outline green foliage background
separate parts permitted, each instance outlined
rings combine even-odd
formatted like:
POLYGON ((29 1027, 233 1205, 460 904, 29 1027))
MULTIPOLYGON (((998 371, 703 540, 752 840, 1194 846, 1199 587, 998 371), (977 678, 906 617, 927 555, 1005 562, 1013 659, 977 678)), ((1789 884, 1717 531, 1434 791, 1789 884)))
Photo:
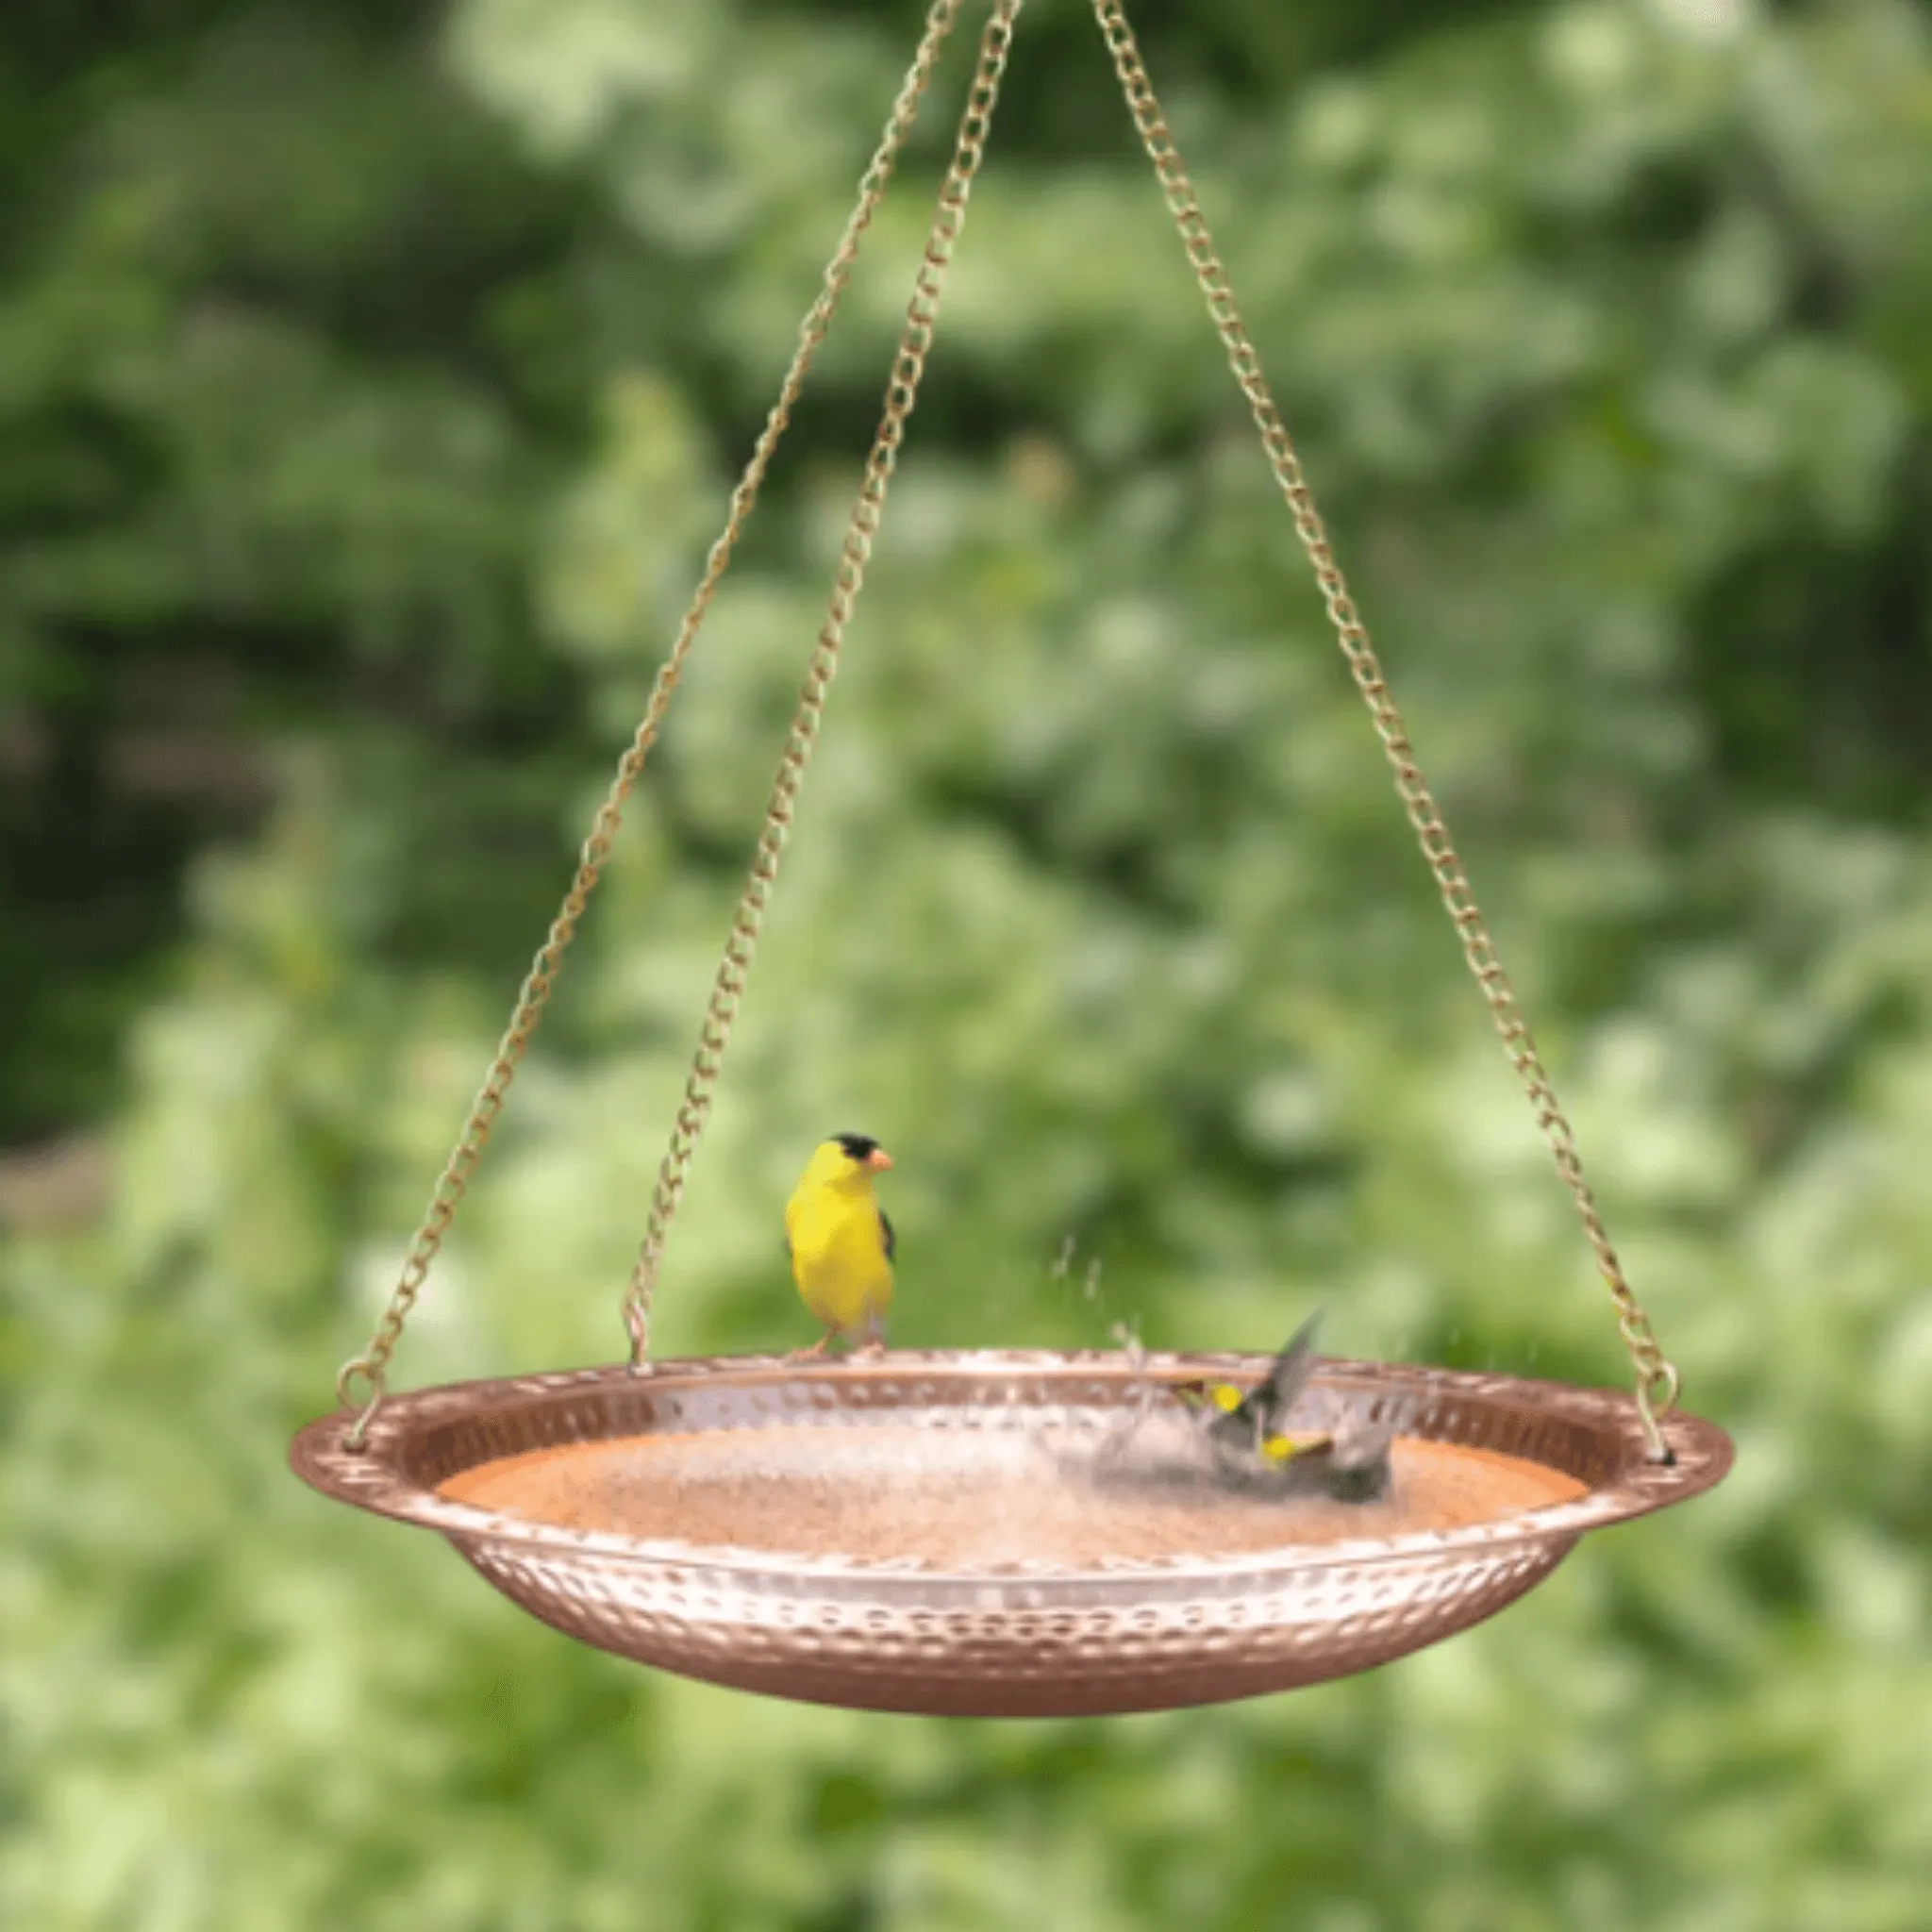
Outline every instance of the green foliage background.
MULTIPOLYGON (((694 577, 917 32, 917 7, 799 0, 460 0, 444 18, 374 5, 11 8, 0 27, 0 1141, 104 1136, 111 1184, 89 1212, 0 1191, 0 1924, 36 1931, 1295 1927, 1297 1932, 1906 1932, 1932 1924, 1932 16, 1909 0, 1255 1, 1142 8, 1157 80, 1399 695, 1690 1404, 1734 1431, 1735 1475, 1682 1513, 1593 1540, 1544 1590, 1482 1630, 1368 1678, 1242 1707, 1109 1724, 943 1725, 808 1709, 655 1677, 568 1643, 512 1611, 429 1539, 331 1509, 286 1473, 288 1433, 326 1401, 384 1293, 694 577)), ((713 1122, 668 1257, 658 1343, 666 1354, 808 1339, 772 1230, 815 1138, 861 1124, 891 1145, 904 1263, 895 1342, 1270 1346, 1318 1299, 1329 1347, 1620 1381, 1624 1369, 1567 1204, 1454 948, 1107 69, 1076 0, 1039 0, 976 190, 938 347, 713 1122), (1103 1266, 1097 1305, 1049 1279, 1069 1235, 1103 1266)), ((609 1358, 616 1298, 834 558, 964 75, 953 50, 464 1219, 403 1347, 408 1382, 609 1358)))

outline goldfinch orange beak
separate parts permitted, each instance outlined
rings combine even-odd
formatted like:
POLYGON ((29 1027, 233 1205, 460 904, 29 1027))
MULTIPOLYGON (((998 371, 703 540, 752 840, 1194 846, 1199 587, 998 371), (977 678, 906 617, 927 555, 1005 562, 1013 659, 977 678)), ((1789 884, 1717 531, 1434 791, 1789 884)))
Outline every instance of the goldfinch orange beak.
POLYGON ((874 1171, 881 1171, 891 1168, 893 1164, 891 1158, 882 1148, 874 1147, 865 1158, 864 1166, 874 1171))

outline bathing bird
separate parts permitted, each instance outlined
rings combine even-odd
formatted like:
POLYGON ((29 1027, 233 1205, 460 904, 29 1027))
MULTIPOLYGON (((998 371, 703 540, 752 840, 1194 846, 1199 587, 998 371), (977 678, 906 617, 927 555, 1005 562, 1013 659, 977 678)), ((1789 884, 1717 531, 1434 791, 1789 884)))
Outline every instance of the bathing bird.
POLYGON ((1234 1384, 1198 1381, 1176 1384, 1174 1392, 1196 1412, 1205 1438, 1219 1451, 1278 1465, 1300 1452, 1297 1443, 1284 1432, 1288 1414, 1307 1381, 1312 1365, 1312 1338, 1321 1319, 1319 1310, 1306 1321, 1276 1357, 1265 1379, 1246 1392, 1234 1384))
POLYGON ((1289 1432, 1288 1415, 1307 1384, 1313 1367, 1312 1338, 1322 1317, 1318 1310, 1290 1339, 1260 1383, 1245 1392, 1233 1384, 1200 1381, 1176 1385, 1175 1393, 1192 1409, 1218 1466, 1239 1481, 1281 1474, 1293 1491, 1324 1493, 1338 1501, 1369 1502, 1385 1493, 1390 1478, 1390 1453, 1397 1426, 1392 1419, 1360 1422, 1346 1418, 1327 1430, 1289 1432))

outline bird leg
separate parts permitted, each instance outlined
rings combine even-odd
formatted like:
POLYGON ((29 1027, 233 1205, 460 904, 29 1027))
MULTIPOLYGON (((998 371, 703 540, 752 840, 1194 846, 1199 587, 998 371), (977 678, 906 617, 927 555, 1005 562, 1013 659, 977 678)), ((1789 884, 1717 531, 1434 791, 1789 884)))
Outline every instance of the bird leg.
POLYGON ((867 1338, 855 1353, 860 1357, 874 1357, 881 1356, 886 1352, 886 1344, 881 1327, 875 1316, 868 1319, 867 1327, 867 1338))
POLYGON ((828 1328, 813 1345, 790 1352, 787 1361, 796 1362, 824 1357, 830 1344, 838 1333, 836 1329, 828 1328))

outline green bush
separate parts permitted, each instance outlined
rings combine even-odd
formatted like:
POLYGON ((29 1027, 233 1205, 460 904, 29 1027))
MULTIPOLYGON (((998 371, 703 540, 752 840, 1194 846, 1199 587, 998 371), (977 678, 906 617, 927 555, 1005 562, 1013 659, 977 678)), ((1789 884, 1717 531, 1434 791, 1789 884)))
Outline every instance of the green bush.
MULTIPOLYGON (((286 1439, 360 1344, 609 767, 628 739, 918 28, 906 7, 724 8, 683 0, 464 0, 433 49, 376 19, 210 8, 122 60, 106 42, 67 49, 71 92, 6 165, 32 186, 15 291, 0 307, 0 403, 13 436, 0 570, 9 697, 89 743, 131 702, 103 663, 213 660, 273 806, 255 821, 192 815, 137 868, 155 921, 93 982, 91 1018, 35 1004, 65 941, 21 893, 18 1125, 59 1116, 59 1069, 102 1066, 137 997, 111 1132, 115 1186, 93 1223, 0 1244, 0 1924, 76 1932, 346 1924, 380 1928, 1293 1926, 1300 1932, 1915 1932, 1932 1897, 1932 49, 1922 9, 1889 0, 1760 10, 1725 0, 1424 10, 1234 5, 1155 16, 1148 58, 1360 602, 1688 1403, 1736 1433, 1737 1474, 1713 1496, 1593 1541, 1506 1618, 1365 1679, 1243 1706, 1108 1724, 940 1724, 737 1698, 583 1651, 522 1617, 425 1538, 331 1508, 288 1475, 286 1439)), ((811 1339, 777 1251, 778 1208, 811 1141, 862 1126, 896 1154, 900 1344, 1272 1346, 1318 1300, 1329 1347, 1620 1382, 1627 1374, 1600 1284, 1417 855, 1170 225, 1082 8, 1023 20, 1013 75, 716 1108, 672 1239, 656 1337, 661 1354, 811 1339), (1050 1278, 1069 1236, 1096 1301, 1050 1278)), ((616 1355, 620 1290, 837 550, 958 99, 962 29, 503 1124, 397 1361, 424 1381, 616 1355)), ((58 844, 47 793, 9 850, 58 844)))

